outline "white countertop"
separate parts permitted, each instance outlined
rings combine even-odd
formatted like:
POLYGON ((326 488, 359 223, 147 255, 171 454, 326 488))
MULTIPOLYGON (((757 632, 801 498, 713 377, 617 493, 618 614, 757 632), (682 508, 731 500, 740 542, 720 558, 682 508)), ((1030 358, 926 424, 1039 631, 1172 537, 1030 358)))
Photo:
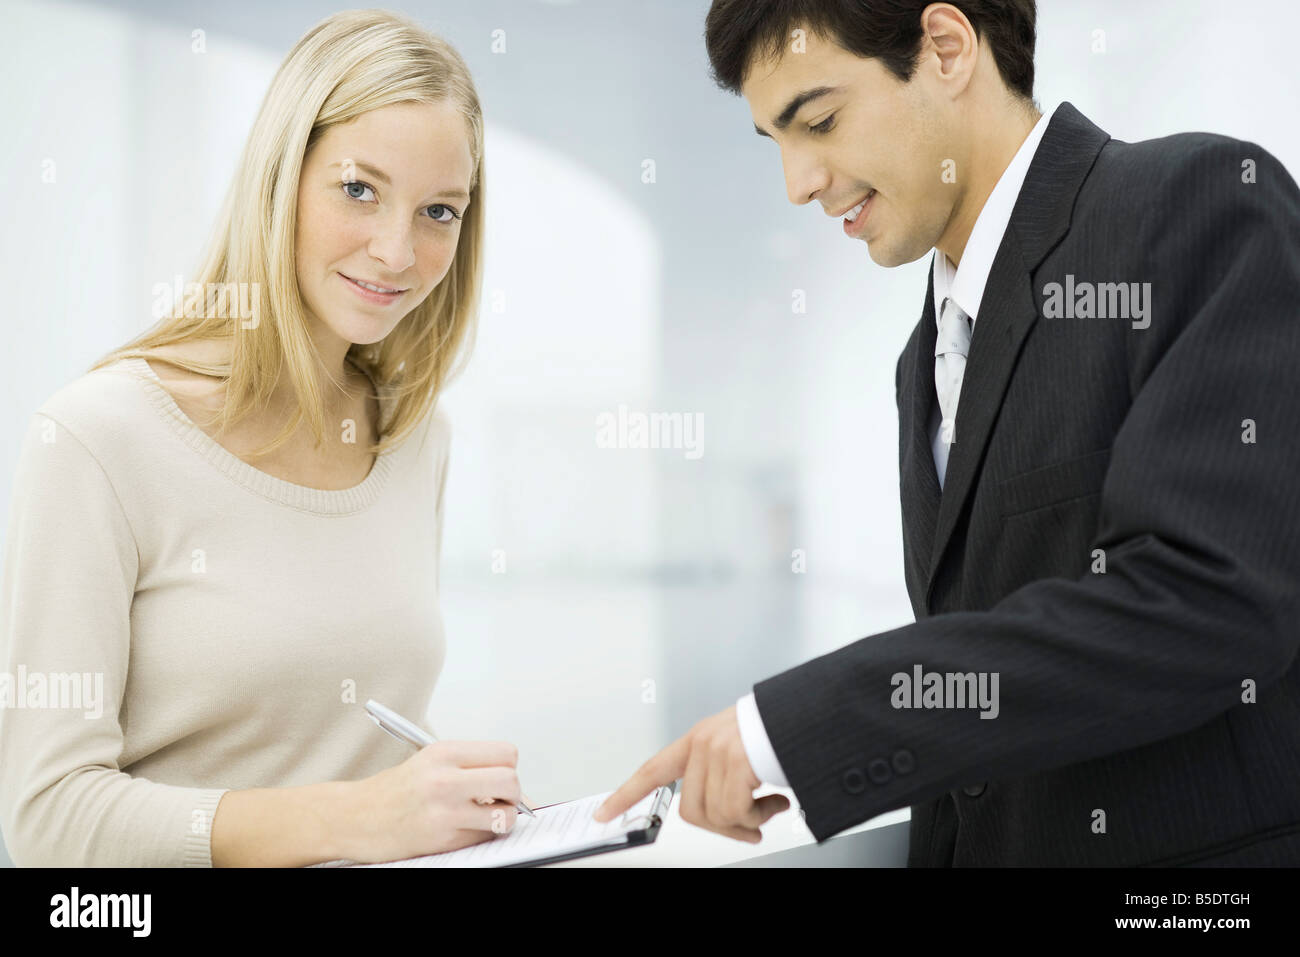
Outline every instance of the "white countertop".
MULTIPOLYGON (((762 827, 763 840, 755 845, 728 838, 687 823, 679 816, 679 794, 675 795, 667 818, 661 826, 656 840, 652 844, 546 865, 550 867, 704 867, 719 866, 799 847, 815 845, 816 841, 804 822, 792 789, 787 788, 767 787, 755 792, 756 796, 774 793, 784 794, 791 800, 792 808, 775 816, 762 827)), ((844 836, 910 820, 910 808, 901 808, 868 820, 835 836, 832 842, 844 836)))

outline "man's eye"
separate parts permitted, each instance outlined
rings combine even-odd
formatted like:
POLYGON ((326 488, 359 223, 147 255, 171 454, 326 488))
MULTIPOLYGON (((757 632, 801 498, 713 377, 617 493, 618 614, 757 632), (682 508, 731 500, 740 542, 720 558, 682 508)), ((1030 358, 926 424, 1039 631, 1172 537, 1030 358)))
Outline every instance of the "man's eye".
POLYGON ((836 114, 832 114, 820 123, 809 127, 810 131, 819 135, 827 133, 833 128, 833 121, 836 114))

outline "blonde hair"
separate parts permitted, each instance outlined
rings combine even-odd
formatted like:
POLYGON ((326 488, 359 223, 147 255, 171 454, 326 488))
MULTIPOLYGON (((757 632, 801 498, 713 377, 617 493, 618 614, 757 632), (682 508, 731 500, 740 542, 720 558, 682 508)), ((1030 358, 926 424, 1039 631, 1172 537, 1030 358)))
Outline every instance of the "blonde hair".
POLYGON ((230 363, 210 364, 167 356, 167 361, 193 372, 227 378, 225 404, 214 422, 223 431, 269 400, 283 359, 297 398, 297 412, 273 442, 255 455, 271 451, 291 437, 305 414, 318 444, 324 436, 322 388, 296 275, 295 227, 300 176, 305 155, 327 131, 372 110, 397 103, 452 103, 467 121, 473 165, 469 202, 463 214, 455 256, 443 281, 380 342, 350 347, 348 356, 393 403, 380 424, 380 443, 369 448, 375 454, 401 442, 435 405, 444 385, 461 370, 472 346, 482 275, 482 237, 484 224, 483 127, 479 99, 465 62, 451 45, 405 17, 381 10, 342 11, 321 21, 299 40, 278 69, 256 118, 195 282, 197 287, 171 315, 94 364, 89 371, 190 339, 231 339, 230 363), (249 282, 259 322, 245 329, 239 317, 217 318, 195 301, 215 284, 249 282))

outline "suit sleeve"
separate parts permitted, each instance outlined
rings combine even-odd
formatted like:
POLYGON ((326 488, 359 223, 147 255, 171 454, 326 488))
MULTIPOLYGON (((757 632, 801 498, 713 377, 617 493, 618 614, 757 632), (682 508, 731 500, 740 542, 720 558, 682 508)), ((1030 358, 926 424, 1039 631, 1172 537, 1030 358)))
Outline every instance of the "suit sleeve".
POLYGON ((1300 194, 1281 164, 1255 145, 1218 140, 1200 146, 1164 176, 1132 276, 1153 282, 1150 327, 1126 331, 1131 407, 1115 438, 1101 493, 1094 547, 1105 549, 1106 573, 1034 580, 986 611, 940 614, 849 645, 757 684, 755 699, 774 748, 818 841, 888 810, 929 800, 954 787, 1073 764, 1179 735, 1242 703, 1243 682, 1253 681, 1261 695, 1290 668, 1296 654, 1300 613, 1300 447, 1292 431, 1300 417, 1300 194), (891 675, 923 671, 999 674, 997 718, 981 718, 979 709, 895 709, 891 675), (1241 181, 1244 158, 1257 160, 1256 183, 1241 181))

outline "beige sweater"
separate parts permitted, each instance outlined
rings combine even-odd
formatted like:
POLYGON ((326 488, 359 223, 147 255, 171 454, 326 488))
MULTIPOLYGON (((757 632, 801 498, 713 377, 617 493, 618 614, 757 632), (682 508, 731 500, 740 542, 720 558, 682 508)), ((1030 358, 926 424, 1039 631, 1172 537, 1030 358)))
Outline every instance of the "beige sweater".
POLYGON ((224 790, 361 779, 408 758, 413 750, 376 728, 362 707, 372 697, 421 724, 445 653, 437 589, 443 494, 451 432, 443 414, 433 413, 400 447, 383 454, 361 485, 338 491, 306 488, 263 473, 232 455, 186 418, 143 359, 128 359, 82 376, 53 395, 33 417, 22 443, 9 515, 0 610, 0 830, 16 865, 211 866, 211 820, 224 790))

